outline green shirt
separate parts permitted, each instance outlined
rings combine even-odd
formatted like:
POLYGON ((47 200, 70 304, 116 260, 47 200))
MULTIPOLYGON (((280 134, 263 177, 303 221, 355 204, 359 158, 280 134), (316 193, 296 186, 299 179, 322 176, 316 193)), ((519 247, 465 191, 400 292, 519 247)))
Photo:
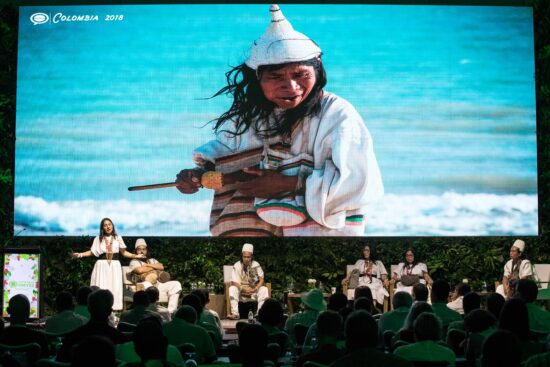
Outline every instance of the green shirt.
POLYGON ((539 354, 531 357, 525 362, 524 367, 546 367, 550 366, 550 352, 546 352, 546 353, 539 354))
POLYGON ((399 347, 393 351, 394 355, 401 357, 410 361, 445 361, 449 363, 451 367, 455 367, 456 354, 450 349, 438 344, 435 341, 427 340, 399 347))
MULTIPOLYGON (((128 363, 136 363, 141 362, 141 359, 135 350, 135 346, 133 342, 129 342, 125 343, 116 345, 116 359, 128 363)), ((172 345, 168 345, 166 356, 167 361, 181 366, 184 361, 181 354, 177 348, 172 345)))
POLYGON ((392 311, 382 314, 380 318, 378 323, 380 331, 382 334, 386 331, 390 330, 396 332, 400 330, 403 326, 410 309, 407 307, 400 307, 392 311))
POLYGON ((382 352, 374 348, 362 348, 352 352, 330 364, 330 367, 389 367, 387 366, 396 367, 412 367, 411 362, 400 357, 382 352))
POLYGON ((120 318, 120 322, 123 322, 135 325, 137 325, 141 319, 152 316, 156 317, 162 324, 162 317, 157 313, 148 309, 144 306, 135 306, 132 310, 122 312, 120 318))
POLYGON ((74 311, 75 313, 80 315, 84 317, 89 320, 90 318, 90 314, 86 305, 77 305, 76 307, 75 305, 74 311))
POLYGON ((530 330, 535 331, 542 333, 550 333, 550 312, 546 311, 542 309, 537 305, 533 303, 527 303, 526 305, 528 310, 529 324, 530 330))
POLYGON ((163 325, 163 331, 170 344, 177 346, 187 343, 192 343, 195 347, 197 351, 197 356, 196 360, 202 361, 216 357, 215 349, 212 341, 206 330, 199 326, 191 324, 184 320, 176 317, 173 320, 163 325))
POLYGON ((459 321, 463 320, 462 316, 457 312, 451 309, 444 303, 432 303, 432 307, 433 311, 440 319, 442 323, 444 330, 446 330, 450 323, 455 321, 459 321))
POLYGON ((289 340, 292 345, 296 345, 296 338, 294 328, 296 324, 302 324, 308 327, 315 323, 319 313, 319 311, 314 310, 310 309, 306 309, 304 312, 292 314, 289 318, 286 323, 285 328, 289 336, 289 340))

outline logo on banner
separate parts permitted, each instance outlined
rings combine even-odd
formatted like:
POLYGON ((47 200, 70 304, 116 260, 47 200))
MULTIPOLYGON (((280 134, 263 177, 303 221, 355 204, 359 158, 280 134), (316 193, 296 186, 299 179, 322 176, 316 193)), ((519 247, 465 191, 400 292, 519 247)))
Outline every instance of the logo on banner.
POLYGON ((30 16, 30 21, 35 25, 47 23, 49 20, 49 15, 45 13, 35 13, 30 16))

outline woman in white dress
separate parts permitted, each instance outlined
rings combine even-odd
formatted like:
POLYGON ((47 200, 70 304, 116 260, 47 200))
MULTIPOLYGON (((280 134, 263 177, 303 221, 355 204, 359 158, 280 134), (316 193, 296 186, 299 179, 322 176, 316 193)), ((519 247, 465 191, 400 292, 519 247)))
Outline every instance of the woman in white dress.
POLYGON ((429 275, 426 264, 420 262, 415 249, 411 248, 408 248, 403 255, 403 262, 399 263, 396 270, 393 273, 392 277, 396 282, 396 286, 395 293, 402 291, 411 294, 414 284, 421 283, 426 284, 431 287, 433 281, 429 275))
MULTIPOLYGON (((389 283, 388 281, 387 272, 383 263, 375 258, 375 254, 370 245, 366 245, 363 250, 363 259, 359 259, 354 265, 352 270, 342 282, 343 285, 348 285, 352 276, 358 275, 358 287, 367 286, 372 290, 373 298, 380 306, 384 304, 384 297, 389 295, 385 287, 387 287, 389 283)), ((348 289, 348 299, 353 299, 354 289, 348 289)))
POLYGON ((73 258, 81 258, 94 256, 98 258, 93 268, 90 285, 109 290, 113 295, 114 299, 113 310, 123 310, 123 288, 122 269, 119 260, 119 254, 128 258, 144 258, 144 255, 137 255, 126 251, 126 246, 121 236, 117 235, 113 222, 108 218, 103 218, 100 224, 100 235, 94 238, 91 249, 87 251, 73 254, 73 258))

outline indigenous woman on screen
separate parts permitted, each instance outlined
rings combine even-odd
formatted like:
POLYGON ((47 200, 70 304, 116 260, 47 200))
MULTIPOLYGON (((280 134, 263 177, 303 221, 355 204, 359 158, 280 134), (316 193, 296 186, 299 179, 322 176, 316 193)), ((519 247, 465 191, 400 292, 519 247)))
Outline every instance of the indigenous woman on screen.
POLYGON ((399 263, 392 276, 393 280, 397 281, 396 286, 395 293, 402 291, 412 294, 412 289, 415 284, 420 283, 426 284, 431 287, 433 281, 429 275, 426 264, 420 262, 416 250, 412 248, 408 248, 404 253, 403 258, 403 262, 399 263))
POLYGON ((90 284, 92 286, 97 286, 102 289, 106 289, 112 292, 114 299, 113 310, 123 310, 123 296, 122 269, 119 260, 119 256, 121 255, 127 258, 144 258, 144 255, 137 255, 126 251, 126 246, 121 236, 117 235, 113 222, 108 218, 103 218, 100 224, 100 232, 99 236, 95 237, 91 249, 87 251, 79 253, 74 253, 73 257, 77 259, 94 256, 98 258, 93 269, 90 284))
POLYGON ((351 236, 364 235, 366 206, 383 194, 383 186, 371 136, 358 112, 348 101, 323 90, 327 80, 319 46, 307 36, 294 30, 277 5, 271 5, 271 22, 264 34, 252 44, 248 60, 226 73, 228 84, 214 95, 230 95, 233 99, 232 107, 214 121, 215 139, 197 148, 192 155, 197 168, 181 170, 176 179, 178 190, 185 194, 193 194, 202 187, 216 190, 210 216, 210 230, 213 236, 351 236))

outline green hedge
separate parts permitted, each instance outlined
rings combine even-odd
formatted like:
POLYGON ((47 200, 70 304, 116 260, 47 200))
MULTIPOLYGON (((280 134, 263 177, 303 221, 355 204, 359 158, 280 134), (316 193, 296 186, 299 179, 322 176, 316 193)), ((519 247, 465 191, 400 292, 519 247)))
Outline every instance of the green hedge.
MULTIPOLYGON (((475 288, 479 288, 481 282, 486 281, 489 286, 500 277, 513 237, 491 237, 397 238, 345 238, 341 239, 321 238, 255 239, 249 240, 256 245, 256 255, 266 272, 266 280, 272 283, 275 297, 279 297, 290 281, 294 282, 296 291, 305 289, 308 277, 321 280, 327 288, 338 285, 344 274, 346 264, 352 264, 360 256, 362 247, 366 242, 377 245, 379 256, 389 270, 389 265, 398 263, 405 248, 411 245, 416 246, 423 257, 434 279, 440 278, 455 283, 465 278, 471 279, 475 288)), ((48 313, 56 294, 63 289, 75 291, 79 285, 88 284, 93 264, 92 259, 74 260, 70 256, 72 251, 82 251, 88 249, 92 242, 91 237, 69 238, 64 237, 44 238, 13 238, 13 184, 15 109, 17 10, 14 6, 5 6, 0 11, 0 147, 0 247, 40 247, 44 260, 44 277, 46 309, 48 313)), ((550 263, 550 43, 550 6, 548 1, 534 1, 536 62, 539 183, 539 220, 540 236, 525 238, 527 243, 527 256, 535 263, 550 263)), ((222 291, 222 265, 231 264, 238 259, 243 239, 191 238, 146 238, 150 248, 160 261, 164 263, 174 278, 181 280, 186 289, 191 281, 203 281, 215 284, 218 291, 222 291)), ((125 238, 131 250, 136 238, 125 238)))

